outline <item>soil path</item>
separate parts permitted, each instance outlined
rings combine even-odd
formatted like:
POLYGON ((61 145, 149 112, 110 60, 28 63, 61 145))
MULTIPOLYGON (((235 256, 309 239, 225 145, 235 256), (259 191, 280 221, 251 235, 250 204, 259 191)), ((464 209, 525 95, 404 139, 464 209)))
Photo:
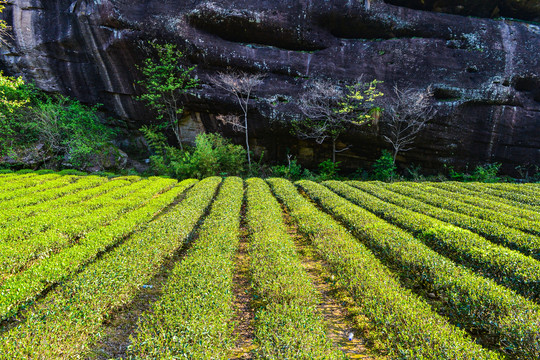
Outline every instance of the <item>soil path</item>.
POLYGON ((303 268, 309 276, 313 284, 320 294, 321 298, 318 309, 326 320, 329 338, 334 344, 339 349, 346 354, 349 359, 376 359, 377 357, 371 355, 365 344, 365 340, 362 337, 362 333, 355 324, 355 317, 348 309, 354 306, 350 300, 345 297, 343 289, 338 287, 332 275, 329 271, 328 265, 320 258, 315 250, 308 240, 297 232, 297 230, 288 214, 285 212, 285 217, 289 233, 295 241, 297 251, 300 256, 303 268))
POLYGON ((250 263, 248 249, 249 244, 248 233, 245 222, 245 205, 242 210, 241 234, 239 243, 239 247, 235 259, 236 267, 233 281, 234 285, 233 290, 235 297, 234 307, 235 311, 235 326, 234 335, 237 340, 236 345, 232 352, 230 359, 245 360, 252 359, 251 351, 255 348, 254 341, 254 323, 253 295, 250 282, 249 267, 250 263))

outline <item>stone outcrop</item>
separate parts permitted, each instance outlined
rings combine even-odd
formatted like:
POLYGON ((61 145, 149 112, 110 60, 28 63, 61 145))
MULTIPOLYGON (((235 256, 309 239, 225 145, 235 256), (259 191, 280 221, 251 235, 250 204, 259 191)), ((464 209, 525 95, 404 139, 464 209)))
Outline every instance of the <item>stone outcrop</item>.
POLYGON ((466 16, 488 17, 493 18, 502 17, 539 22, 540 18, 540 1, 536 0, 440 0, 386 0, 387 3, 416 9, 456 14, 466 16))
MULTIPOLYGON (((239 112, 233 99, 209 83, 208 78, 217 72, 232 68, 267 74, 258 92, 255 107, 251 112, 253 148, 267 157, 283 162, 289 149, 307 164, 329 158, 328 147, 297 140, 288 133, 287 121, 299 114, 294 101, 310 79, 320 77, 349 82, 362 74, 366 80, 383 80, 382 90, 389 94, 392 86, 423 88, 432 85, 435 91, 437 116, 417 139, 416 147, 401 158, 402 164, 418 163, 426 169, 438 169, 445 163, 461 169, 467 164, 502 162, 509 173, 518 165, 540 164, 540 27, 535 24, 505 19, 509 17, 531 21, 540 20, 539 1, 515 0, 450 1, 362 0, 219 0, 213 1, 129 0, 11 0, 1 16, 13 26, 13 45, 0 53, 3 68, 12 75, 23 75, 46 91, 68 94, 88 103, 101 103, 133 131, 153 117, 134 97, 140 92, 135 83, 141 77, 136 67, 147 55, 147 41, 175 42, 184 50, 190 62, 197 65, 197 73, 203 85, 199 94, 188 99, 189 128, 231 133, 215 120, 215 114, 239 112)), ((362 166, 380 156, 380 150, 388 146, 381 138, 386 129, 384 116, 377 126, 353 131, 343 138, 341 146, 352 145, 351 150, 338 155, 349 167, 362 166)), ((131 144, 126 140, 123 144, 127 149, 131 144)))

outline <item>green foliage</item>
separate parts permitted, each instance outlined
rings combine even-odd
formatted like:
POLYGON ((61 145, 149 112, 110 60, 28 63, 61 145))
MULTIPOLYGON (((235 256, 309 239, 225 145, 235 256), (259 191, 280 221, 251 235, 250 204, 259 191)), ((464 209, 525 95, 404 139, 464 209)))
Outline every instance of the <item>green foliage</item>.
POLYGON ((493 164, 489 164, 481 165, 477 166, 472 174, 465 173, 461 173, 454 170, 452 166, 448 166, 449 178, 455 181, 468 182, 475 182, 492 183, 499 182, 501 178, 497 176, 501 165, 500 163, 495 163, 493 164))
POLYGON ((235 268, 234 256, 238 246, 240 222, 240 212, 243 200, 243 180, 231 177, 225 179, 207 217, 198 232, 198 237, 181 262, 177 262, 163 289, 163 294, 150 311, 140 317, 137 333, 130 350, 135 358, 186 359, 227 359, 234 344, 232 320, 234 313, 233 277, 235 268))
POLYGON ((0 71, 0 155, 5 155, 18 141, 22 134, 24 141, 30 138, 21 132, 19 122, 20 118, 19 114, 31 101, 31 90, 24 82, 22 77, 16 78, 5 76, 0 71))
POLYGON ((329 159, 319 164, 319 173, 313 172, 306 168, 304 168, 298 163, 297 159, 292 158, 288 163, 290 164, 276 165, 271 168, 271 175, 274 177, 280 177, 295 181, 302 179, 306 180, 321 181, 332 179, 337 179, 339 170, 340 162, 334 163, 329 159))
POLYGON ((336 179, 339 171, 340 162, 331 162, 333 161, 329 159, 320 163, 318 167, 319 169, 319 179, 322 180, 336 179))
POLYGON ((519 191, 515 191, 515 189, 501 188, 494 188, 477 183, 463 183, 459 185, 464 188, 472 190, 477 193, 476 195, 480 194, 484 197, 487 197, 497 199, 497 201, 509 203, 517 207, 526 208, 538 211, 538 206, 540 206, 540 197, 536 196, 530 196, 524 193, 522 193, 523 189, 519 191))
MULTIPOLYGON (((236 259, 243 203, 245 207, 249 279, 255 313, 253 324, 254 348, 249 355, 255 359, 340 359, 344 357, 328 337, 327 325, 317 308, 320 303, 319 294, 295 249, 298 234, 309 253, 325 262, 324 279, 328 270, 337 286, 347 292, 356 314, 361 315, 358 331, 376 343, 388 359, 459 359, 540 358, 538 342, 540 267, 538 256, 540 227, 540 215, 534 207, 540 204, 537 184, 438 183, 434 184, 328 181, 320 185, 305 180, 297 183, 301 191, 285 179, 249 179, 244 186, 240 178, 215 178, 205 179, 184 194, 197 180, 177 181, 163 178, 124 177, 112 180, 97 176, 61 175, 44 171, 0 175, 0 303, 0 322, 24 315, 24 321, 4 333, 0 351, 8 359, 27 358, 30 353, 42 359, 93 357, 98 334, 106 334, 108 318, 134 299, 163 269, 163 264, 183 248, 183 261, 174 263, 159 300, 140 317, 127 356, 138 358, 229 358, 234 344, 233 274, 239 267, 236 259), (497 245, 495 241, 459 227, 494 223, 482 231, 497 235, 505 223, 530 233, 520 239, 525 255, 509 249, 510 242, 497 245), (489 345, 483 348, 473 335, 489 334, 489 345), (469 219, 456 227, 449 223, 469 219), (514 205, 503 201, 510 196, 514 205)), ((515 242, 517 232, 508 232, 510 240, 515 242)))
POLYGON ((16 79, 4 76, 0 72, 0 155, 8 155, 17 159, 19 155, 32 150, 40 143, 38 155, 42 157, 43 161, 48 160, 52 166, 65 162, 76 168, 82 169, 95 164, 100 155, 105 151, 114 133, 100 121, 98 114, 98 106, 88 107, 75 100, 61 96, 50 96, 36 89, 33 85, 25 84, 21 78, 16 79))
POLYGON ((420 165, 414 166, 416 165, 412 164, 410 166, 405 169, 405 170, 407 174, 407 178, 412 180, 413 181, 424 181, 426 180, 425 176, 421 173, 422 170, 420 165))
POLYGON ((269 174, 273 174, 273 167, 267 164, 263 161, 265 153, 263 150, 259 158, 256 162, 252 162, 252 166, 248 170, 248 174, 246 174, 250 177, 260 177, 265 178, 269 176, 269 174))
POLYGON ((101 153, 105 149, 113 135, 112 131, 101 122, 97 114, 99 106, 88 107, 75 100, 60 96, 53 98, 47 98, 46 101, 37 103, 33 108, 30 119, 23 123, 26 129, 34 133, 39 142, 45 144, 48 152, 66 160, 75 168, 83 168, 92 163, 93 157, 101 153))
POLYGON ((59 172, 57 173, 60 175, 71 175, 80 176, 84 176, 89 175, 85 172, 80 171, 73 169, 66 169, 59 172))
POLYGON ((238 175, 245 171, 246 151, 241 145, 233 145, 230 141, 219 134, 215 133, 213 134, 201 134, 196 137, 195 145, 195 149, 191 155, 190 162, 193 166, 195 172, 190 175, 186 173, 184 176, 208 177, 214 174, 225 176, 238 175))
POLYGON ((298 162, 296 158, 292 158, 289 160, 289 164, 279 165, 273 166, 271 169, 272 175, 276 177, 281 177, 289 179, 294 181, 298 180, 307 176, 312 176, 308 169, 303 169, 298 162))
POLYGON ((517 172, 518 172, 520 176, 522 181, 529 182, 540 182, 540 166, 536 165, 528 166, 524 165, 520 165, 515 168, 517 172))
POLYGON ((192 177, 195 178, 201 178, 220 175, 220 176, 239 175, 245 172, 245 151, 242 146, 233 144, 227 139, 218 134, 201 134, 197 135, 194 148, 182 150, 166 145, 164 136, 150 128, 144 128, 143 131, 146 139, 156 154, 150 157, 150 164, 153 173, 157 175, 165 175, 180 179, 192 177))
POLYGON ((144 79, 137 82, 142 86, 145 92, 140 96, 136 100, 145 101, 148 107, 156 111, 158 123, 157 126, 162 130, 168 128, 172 129, 176 136, 181 148, 182 146, 182 138, 178 123, 184 111, 184 106, 185 96, 198 86, 199 80, 193 77, 192 73, 195 68, 183 65, 184 53, 176 48, 174 44, 165 44, 163 45, 150 42, 150 44, 157 53, 157 59, 149 58, 145 59, 143 65, 139 67, 144 77, 144 79))
POLYGON ((92 175, 106 177, 110 179, 115 178, 121 176, 119 175, 111 172, 103 171, 99 171, 97 172, 93 172, 92 175))
MULTIPOLYGON (((464 203, 462 206, 452 205, 448 196, 444 197, 440 197, 430 193, 422 195, 416 191, 409 189, 399 183, 388 185, 392 191, 382 190, 378 193, 373 194, 382 199, 407 208, 412 210, 474 232, 494 242, 502 244, 510 248, 515 249, 540 260, 540 237, 519 230, 500 223, 502 216, 497 217, 494 221, 490 221, 472 216, 464 213, 454 211, 460 208, 468 208, 464 203), (410 198, 413 194, 416 198, 421 197, 421 201, 410 198), (436 204, 435 207, 427 203, 436 204), (447 210, 448 207, 454 210, 447 210), (408 196, 399 195, 403 194, 408 196)), ((517 226, 526 227, 526 222, 515 218, 514 222, 517 226)), ((531 229, 535 226, 531 221, 531 229)), ((467 211, 472 211, 471 207, 467 211)), ((466 183, 465 185, 474 185, 466 183)))
POLYGON ((373 179, 383 181, 390 181, 398 176, 396 172, 397 168, 393 160, 392 154, 386 150, 382 150, 382 156, 377 160, 376 160, 373 166, 373 171, 372 175, 373 179))
POLYGON ((324 320, 314 306, 319 302, 318 295, 295 250, 295 245, 285 226, 280 205, 272 195, 268 186, 263 180, 256 178, 246 180, 246 220, 250 235, 249 253, 251 258, 250 269, 252 285, 258 301, 255 317, 255 342, 257 346, 254 359, 297 359, 301 360, 320 359, 343 359, 343 355, 333 347, 326 335, 324 320))
MULTIPOLYGON (((408 289, 402 286, 397 278, 366 246, 371 241, 365 241, 379 224, 377 218, 368 213, 355 215, 351 204, 339 197, 323 187, 312 182, 302 181, 297 183, 309 196, 340 219, 344 219, 343 213, 348 213, 358 219, 358 226, 350 226, 351 222, 347 221, 345 226, 340 225, 332 216, 321 211, 295 189, 293 185, 282 179, 269 179, 270 183, 275 194, 287 207, 292 219, 300 232, 306 236, 332 269, 338 281, 353 297, 360 313, 368 318, 375 331, 370 328, 369 336, 383 342, 388 353, 388 358, 397 359, 500 359, 495 353, 485 350, 467 335, 465 331, 451 325, 427 303, 408 289), (359 241, 349 230, 357 230, 355 234, 362 234, 359 241), (370 221, 362 221, 367 217, 370 221), (336 201, 329 200, 332 196, 336 201)), ((391 233, 386 233, 379 238, 392 245, 393 241, 391 233)))
POLYGON ((142 133, 147 143, 151 150, 158 154, 163 154, 166 150, 167 144, 167 140, 165 135, 161 132, 157 126, 144 126, 139 129, 142 133))
POLYGON ((347 85, 344 89, 329 81, 319 80, 311 83, 308 89, 301 95, 298 105, 304 116, 291 122, 291 131, 301 139, 313 139, 320 145, 329 138, 332 142, 332 161, 335 161, 336 151, 336 143, 339 137, 353 125, 362 125, 371 121, 383 110, 374 104, 376 98, 384 95, 375 88, 382 81, 374 80, 369 83, 365 83, 360 80, 351 85, 347 85))
POLYGON ((475 181, 487 183, 492 183, 497 182, 501 179, 497 175, 502 164, 500 163, 496 163, 492 164, 487 164, 483 166, 477 166, 472 176, 472 181, 475 181))
POLYGON ((359 180, 366 181, 368 180, 370 175, 368 171, 366 169, 359 167, 361 168, 357 168, 353 173, 348 176, 349 179, 354 180, 359 180))
MULTIPOLYGON (((516 217, 516 222, 521 220, 517 218, 523 218, 540 224, 540 214, 534 206, 508 201, 505 202, 503 198, 483 193, 481 197, 477 191, 470 190, 460 186, 461 184, 445 182, 429 183, 432 188, 435 188, 434 192, 453 199, 480 207, 497 211, 502 214, 510 215, 516 217)), ((512 191, 524 193, 526 188, 521 184, 505 184, 513 187, 512 191)))
MULTIPOLYGON (((459 201, 455 201, 455 196, 450 195, 445 192, 435 188, 424 185, 407 183, 397 183, 392 185, 392 190, 402 193, 407 196, 412 197, 441 209, 447 209, 456 212, 462 213, 494 223, 500 226, 505 226, 540 236, 540 222, 521 219, 503 212, 489 210, 473 205, 465 204, 459 201)), ((523 196, 538 197, 538 193, 529 193, 524 189, 517 188, 523 196)), ((532 243, 532 238, 527 239, 532 243)), ((540 242, 540 238, 535 239, 540 242)), ((490 237, 487 233, 485 236, 490 237)), ((517 239, 520 237, 515 235, 517 239)))
MULTIPOLYGON (((318 184, 301 182, 301 188, 324 209, 345 225, 361 242, 365 244, 378 256, 384 259, 392 268, 397 269, 401 279, 412 287, 423 288, 428 292, 439 294, 446 316, 461 326, 477 331, 481 329, 497 336, 501 343, 506 345, 505 350, 522 359, 537 359, 540 355, 538 344, 538 325, 540 310, 537 304, 520 296, 514 292, 462 266, 456 264, 432 249, 409 233, 385 221, 318 184)), ((475 356, 451 356, 451 358, 478 358, 475 356)), ((447 240, 452 242, 451 235, 447 240)), ((445 358, 435 356, 430 358, 445 358)))
MULTIPOLYGON (((50 169, 42 169, 34 172, 37 174, 42 175, 51 174, 55 173, 55 171, 50 169)), ((67 174, 63 173, 66 175, 79 175, 77 174, 72 174, 74 173, 67 174)), ((84 175, 87 175, 85 172, 84 175)))
POLYGON ((375 100, 379 97, 385 96, 383 95, 385 94, 377 90, 377 85, 383 82, 375 79, 368 83, 364 83, 359 81, 352 85, 345 86, 347 90, 343 99, 339 103, 337 107, 334 111, 338 114, 344 116, 349 117, 354 124, 360 125, 373 120, 375 114, 378 114, 383 110, 379 107, 375 106, 375 100))
MULTIPOLYGON (((173 201, 184 190, 193 184, 193 180, 187 180, 175 187, 176 180, 154 178, 147 181, 141 181, 138 187, 139 191, 134 194, 133 187, 125 186, 115 190, 103 198, 94 200, 86 204, 90 209, 101 206, 105 216, 112 209, 106 205, 115 200, 125 210, 112 215, 116 220, 105 226, 98 226, 90 231, 84 231, 84 240, 74 245, 70 240, 63 251, 51 253, 47 258, 43 259, 29 271, 17 273, 2 284, 2 291, 0 295, 0 319, 4 320, 14 314, 29 301, 38 296, 51 285, 69 277, 94 259, 104 249, 110 248, 130 234, 144 227, 156 214, 173 201)), ((11 219, 30 207, 26 206, 14 209, 8 215, 11 219)), ((33 210, 40 206, 41 211, 50 211, 51 205, 42 200, 33 210)), ((52 238, 52 242, 49 246, 56 246, 60 239, 58 234, 52 238)), ((93 220, 92 215, 84 219, 80 224, 93 220)), ((71 196, 66 196, 57 200, 61 202, 71 196)), ((72 199, 77 206, 80 200, 72 199)), ((116 184, 118 180, 112 180, 111 184, 116 184)), ((42 253, 43 249, 34 253, 42 253)), ((65 176, 59 178, 69 178, 65 176)))
MULTIPOLYGON (((372 213, 412 233, 419 239, 442 254, 452 259, 457 263, 470 267, 484 276, 489 277, 524 296, 534 298, 540 293, 540 263, 528 256, 496 244, 477 234, 436 219, 433 212, 426 211, 420 207, 414 207, 415 203, 422 206, 420 201, 408 199, 418 193, 422 196, 420 200, 430 197, 438 198, 431 193, 437 190, 425 185, 407 182, 403 183, 395 183, 389 188, 395 191, 399 188, 407 188, 411 189, 405 196, 385 190, 382 184, 351 182, 343 183, 329 182, 324 184, 335 192, 372 213), (357 187, 360 191, 350 186, 357 187), (419 190, 424 188, 426 192, 419 190)), ((471 213, 472 209, 465 204, 461 204, 448 197, 446 203, 454 205, 451 210, 471 213), (462 206, 461 211, 457 208, 462 206)), ((441 207, 451 208, 443 203, 441 207)), ((441 197, 437 203, 444 201, 441 197)))
MULTIPOLYGON (((130 237, 116 235, 112 244, 95 244, 104 238, 103 233, 99 238, 86 239, 81 243, 55 255, 55 257, 68 257, 52 271, 54 278, 58 279, 58 266, 73 266, 81 257, 80 253, 84 252, 88 253, 88 247, 101 253, 104 249, 111 249, 107 253, 72 276, 63 275, 60 279, 69 279, 65 283, 47 294, 47 298, 31 309, 23 326, 19 327, 0 343, 0 350, 4 357, 16 359, 25 358, 29 352, 42 359, 73 358, 90 353, 92 346, 90 342, 96 334, 104 334, 103 320, 111 316, 115 310, 132 301, 140 291, 140 287, 148 282, 158 274, 165 260, 170 257, 190 239, 190 235, 212 198, 220 181, 206 181, 198 188, 203 191, 190 191, 185 199, 174 210, 151 222, 141 231, 130 237), (126 239, 120 246, 111 248, 114 242, 126 239)), ((136 210, 129 214, 137 213, 138 217, 131 216, 132 228, 129 233, 139 229, 153 218, 155 214, 177 198, 180 192, 173 189, 149 201, 141 209, 161 198, 166 197, 167 202, 158 208, 154 208, 150 215, 143 216, 136 210), (175 193, 173 197, 167 196, 170 191, 175 193)), ((110 225, 109 231, 125 225, 126 216, 110 225)), ((19 285, 18 291, 27 289, 19 285)), ((41 286, 46 285, 43 278, 41 286)), ((7 294, 3 290, 2 297, 7 294)), ((105 233, 107 229, 100 229, 105 233)))

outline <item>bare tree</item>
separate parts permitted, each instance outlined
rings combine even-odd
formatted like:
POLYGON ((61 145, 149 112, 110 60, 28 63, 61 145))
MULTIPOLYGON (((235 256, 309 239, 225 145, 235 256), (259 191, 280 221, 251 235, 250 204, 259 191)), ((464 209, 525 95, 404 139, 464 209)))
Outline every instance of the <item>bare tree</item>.
POLYGON ((211 78, 212 83, 235 96, 244 114, 243 124, 238 116, 230 115, 222 115, 217 118, 224 123, 232 125, 234 131, 244 132, 247 152, 248 164, 250 171, 251 169, 251 159, 249 141, 248 110, 251 96, 255 89, 263 83, 263 74, 251 74, 243 72, 231 72, 227 73, 220 73, 216 76, 211 78))
POLYGON ((414 148, 413 144, 418 134, 423 130, 427 122, 434 116, 434 111, 430 101, 434 95, 430 86, 425 90, 415 90, 410 88, 400 89, 394 85, 395 100, 385 109, 386 115, 388 117, 390 130, 389 134, 383 136, 385 140, 391 144, 393 148, 393 160, 395 165, 397 155, 401 152, 405 152, 414 148))
POLYGON ((341 87, 334 83, 327 80, 319 80, 312 82, 300 97, 298 104, 304 116, 302 119, 293 121, 293 130, 300 139, 313 139, 320 145, 327 139, 332 140, 332 162, 336 162, 336 154, 348 150, 350 146, 340 150, 336 150, 336 143, 339 137, 352 126, 359 126, 370 122, 373 118, 376 111, 381 109, 374 106, 374 99, 384 94, 375 89, 379 81, 375 80, 369 83, 363 83, 360 77, 353 85, 341 87))

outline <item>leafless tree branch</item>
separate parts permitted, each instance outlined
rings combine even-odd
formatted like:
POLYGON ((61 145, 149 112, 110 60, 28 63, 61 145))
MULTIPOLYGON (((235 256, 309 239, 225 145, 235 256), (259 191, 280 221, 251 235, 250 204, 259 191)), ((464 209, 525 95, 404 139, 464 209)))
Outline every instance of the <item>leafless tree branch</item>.
POLYGON ((248 112, 250 99, 252 94, 263 82, 264 75, 260 74, 251 74, 243 72, 231 72, 227 73, 218 73, 217 75, 210 78, 211 83, 229 93, 233 94, 244 114, 244 122, 242 125, 239 118, 235 119, 233 115, 223 115, 217 119, 224 123, 233 125, 233 130, 244 132, 247 150, 248 164, 251 170, 251 160, 249 144, 248 112))
POLYGON ((240 132, 245 132, 247 128, 243 125, 240 117, 235 115, 217 115, 217 120, 224 124, 228 125, 232 125, 233 131, 240 132))
POLYGON ((385 108, 386 117, 388 118, 389 130, 389 134, 382 136, 385 140, 393 146, 393 158, 395 163, 398 153, 408 151, 414 148, 413 144, 417 136, 425 127, 427 123, 434 116, 434 110, 431 101, 433 94, 431 86, 424 90, 417 90, 409 88, 403 89, 394 86, 395 100, 385 108))

